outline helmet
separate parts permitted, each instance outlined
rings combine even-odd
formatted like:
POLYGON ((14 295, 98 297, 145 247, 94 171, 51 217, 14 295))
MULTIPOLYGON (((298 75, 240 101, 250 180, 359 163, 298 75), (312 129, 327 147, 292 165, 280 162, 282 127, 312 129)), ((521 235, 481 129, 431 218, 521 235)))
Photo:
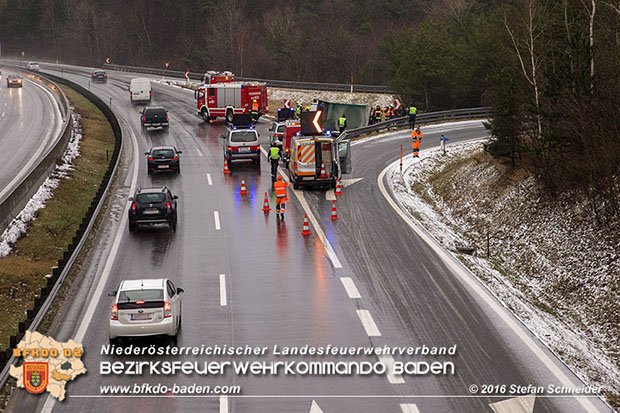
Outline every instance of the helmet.
POLYGON ((256 103, 258 101, 255 99, 253 99, 253 103, 256 103))
POLYGON ((282 181, 283 179, 281 175, 278 175, 277 179, 278 181, 282 181))

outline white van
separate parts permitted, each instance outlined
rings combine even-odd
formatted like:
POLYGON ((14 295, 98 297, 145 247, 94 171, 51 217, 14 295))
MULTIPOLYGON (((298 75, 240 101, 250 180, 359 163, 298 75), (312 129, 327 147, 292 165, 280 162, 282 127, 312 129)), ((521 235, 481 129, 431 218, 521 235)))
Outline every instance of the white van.
POLYGON ((129 88, 130 94, 130 99, 132 103, 139 102, 150 102, 152 94, 151 89, 150 81, 145 78, 135 78, 131 80, 129 88))

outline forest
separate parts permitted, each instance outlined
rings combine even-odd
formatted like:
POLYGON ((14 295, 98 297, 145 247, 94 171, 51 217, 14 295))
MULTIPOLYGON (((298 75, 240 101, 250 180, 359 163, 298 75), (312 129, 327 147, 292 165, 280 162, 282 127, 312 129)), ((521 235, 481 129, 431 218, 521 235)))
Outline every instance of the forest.
POLYGON ((0 0, 0 40, 3 58, 43 59, 98 67, 109 57, 112 63, 163 68, 164 62, 170 62, 170 69, 195 71, 230 70, 239 75, 263 78, 327 82, 388 85, 408 103, 414 103, 422 111, 492 105, 495 115, 488 125, 493 137, 486 150, 516 167, 531 169, 551 197, 564 192, 586 197, 597 220, 604 226, 620 220, 620 123, 620 0, 611 0, 275 0, 133 0, 0 0))

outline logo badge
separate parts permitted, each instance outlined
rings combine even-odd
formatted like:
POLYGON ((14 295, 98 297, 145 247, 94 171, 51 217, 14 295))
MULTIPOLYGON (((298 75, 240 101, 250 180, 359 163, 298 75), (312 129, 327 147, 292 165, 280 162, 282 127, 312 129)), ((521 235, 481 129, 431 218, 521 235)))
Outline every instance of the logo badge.
POLYGON ((24 386, 28 392, 35 394, 41 393, 47 388, 48 382, 48 372, 49 370, 47 362, 24 362, 23 367, 23 374, 24 386))

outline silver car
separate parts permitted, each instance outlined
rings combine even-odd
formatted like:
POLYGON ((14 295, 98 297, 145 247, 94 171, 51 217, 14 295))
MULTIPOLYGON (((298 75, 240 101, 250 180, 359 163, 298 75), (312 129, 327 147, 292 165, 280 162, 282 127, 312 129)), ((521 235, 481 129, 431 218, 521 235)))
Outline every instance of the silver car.
POLYGON ((111 291, 108 295, 114 297, 110 315, 109 328, 109 339, 111 344, 116 343, 120 337, 166 336, 175 340, 181 325, 181 295, 185 291, 181 288, 175 286, 173 282, 167 279, 144 279, 140 280, 125 280, 120 283, 118 290, 111 291))

